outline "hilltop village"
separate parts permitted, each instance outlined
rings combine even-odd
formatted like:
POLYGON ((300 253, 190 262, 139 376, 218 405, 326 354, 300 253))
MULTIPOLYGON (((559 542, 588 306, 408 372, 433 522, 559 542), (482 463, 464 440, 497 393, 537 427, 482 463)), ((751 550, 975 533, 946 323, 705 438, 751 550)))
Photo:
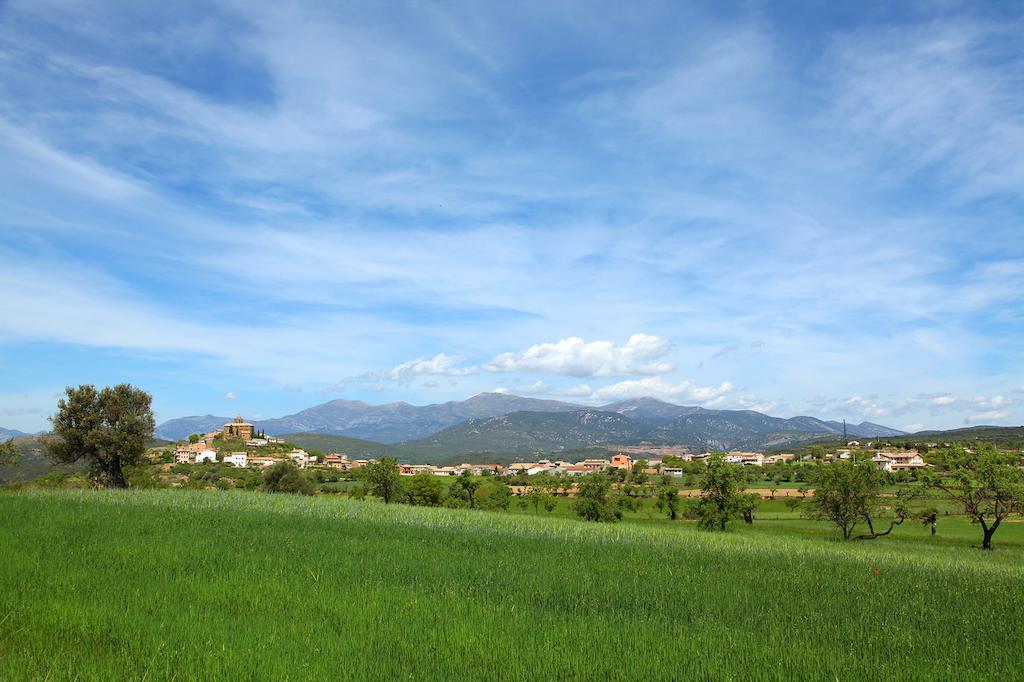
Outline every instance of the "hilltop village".
MULTIPOLYGON (((399 474, 409 476, 424 473, 439 476, 458 476, 466 472, 475 476, 532 476, 540 474, 571 477, 610 469, 681 478, 688 472, 685 464, 708 462, 711 452, 693 453, 685 446, 609 446, 618 453, 606 458, 589 458, 576 461, 542 459, 505 465, 485 463, 464 463, 453 466, 436 466, 429 464, 398 463, 399 474)), ((240 415, 219 430, 192 437, 189 442, 177 445, 173 454, 173 464, 223 463, 239 468, 265 468, 281 462, 290 462, 300 469, 319 468, 348 472, 373 463, 375 459, 350 458, 346 453, 312 454, 300 448, 288 446, 283 439, 258 433, 252 423, 246 422, 240 415)), ((841 461, 856 459, 858 452, 866 451, 878 469, 890 472, 910 471, 928 466, 916 449, 902 450, 890 447, 872 449, 875 444, 850 441, 847 448, 799 457, 794 453, 767 454, 762 452, 733 451, 725 453, 724 460, 730 464, 747 467, 760 467, 811 460, 841 461)))

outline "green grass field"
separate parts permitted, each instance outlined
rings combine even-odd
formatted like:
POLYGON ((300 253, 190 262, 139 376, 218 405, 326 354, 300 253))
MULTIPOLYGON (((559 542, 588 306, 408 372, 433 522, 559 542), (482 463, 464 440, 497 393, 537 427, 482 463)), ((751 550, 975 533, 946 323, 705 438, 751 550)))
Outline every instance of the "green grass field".
POLYGON ((973 528, 951 517, 933 542, 922 528, 871 543, 840 543, 825 528, 781 516, 725 534, 701 534, 689 523, 589 524, 566 517, 388 506, 325 496, 309 498, 252 493, 156 490, 125 492, 47 491, 0 494, 0 679, 693 679, 1015 679, 1024 671, 1024 575, 1020 523, 1008 528, 992 554, 970 549, 973 528))

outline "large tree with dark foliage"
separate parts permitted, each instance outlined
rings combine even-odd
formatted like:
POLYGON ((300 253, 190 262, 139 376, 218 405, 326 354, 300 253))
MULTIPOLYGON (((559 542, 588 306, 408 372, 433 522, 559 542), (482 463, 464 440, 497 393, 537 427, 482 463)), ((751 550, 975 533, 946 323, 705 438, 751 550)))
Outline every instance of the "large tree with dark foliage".
POLYGON ((122 467, 138 462, 145 450, 145 442, 152 437, 155 424, 151 406, 151 395, 127 383, 97 390, 93 385, 81 385, 77 388, 67 387, 63 398, 58 401, 58 412, 50 418, 54 432, 43 440, 45 450, 52 460, 61 463, 87 462, 95 476, 107 486, 119 488, 128 487, 122 467))

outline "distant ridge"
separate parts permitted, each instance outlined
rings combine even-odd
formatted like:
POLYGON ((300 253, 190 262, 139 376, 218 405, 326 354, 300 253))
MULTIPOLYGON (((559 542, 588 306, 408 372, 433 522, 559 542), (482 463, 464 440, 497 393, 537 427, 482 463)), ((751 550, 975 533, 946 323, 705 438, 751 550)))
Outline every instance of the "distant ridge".
POLYGON ((33 435, 21 431, 10 429, 0 428, 0 440, 8 440, 12 438, 28 436, 33 435))
MULTIPOLYGON (((842 434, 842 423, 803 416, 784 419, 748 410, 712 410, 700 407, 676 405, 651 398, 638 398, 596 407, 560 401, 536 399, 500 393, 482 393, 466 400, 419 406, 401 402, 373 405, 360 401, 334 400, 279 418, 254 422, 257 427, 272 435, 308 433, 342 436, 383 444, 398 444, 408 453, 513 452, 582 448, 605 442, 644 439, 667 443, 687 444, 700 448, 754 448, 773 447, 842 434)), ((206 415, 171 420, 160 425, 155 435, 170 440, 180 440, 192 433, 202 433, 221 428, 230 418, 206 415)), ((865 438, 903 435, 902 431, 866 422, 847 426, 848 436, 865 438)))

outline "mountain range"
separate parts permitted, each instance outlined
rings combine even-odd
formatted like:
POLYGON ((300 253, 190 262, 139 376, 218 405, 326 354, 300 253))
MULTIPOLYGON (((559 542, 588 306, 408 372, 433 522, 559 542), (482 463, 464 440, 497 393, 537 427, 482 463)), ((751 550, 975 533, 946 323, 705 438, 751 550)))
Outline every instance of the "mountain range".
POLYGON ((10 429, 0 428, 0 440, 7 440, 13 438, 26 436, 31 435, 24 432, 16 430, 10 429))
MULTIPOLYGON (((402 402, 374 405, 359 401, 335 400, 283 417, 255 422, 256 427, 271 435, 314 433, 345 436, 386 444, 397 444, 410 453, 454 454, 480 452, 523 452, 571 449, 603 443, 630 443, 644 441, 685 444, 700 448, 759 448, 784 445, 843 433, 842 423, 803 416, 784 419, 753 411, 711 410, 699 407, 676 405, 650 398, 626 400, 595 408, 568 402, 535 399, 500 393, 482 393, 466 400, 419 406, 402 402)), ((203 433, 219 428, 231 418, 209 415, 174 419, 160 424, 155 435, 168 440, 182 440, 192 433, 203 433)), ((901 431, 868 422, 846 426, 849 436, 867 438, 902 435, 901 431)))

